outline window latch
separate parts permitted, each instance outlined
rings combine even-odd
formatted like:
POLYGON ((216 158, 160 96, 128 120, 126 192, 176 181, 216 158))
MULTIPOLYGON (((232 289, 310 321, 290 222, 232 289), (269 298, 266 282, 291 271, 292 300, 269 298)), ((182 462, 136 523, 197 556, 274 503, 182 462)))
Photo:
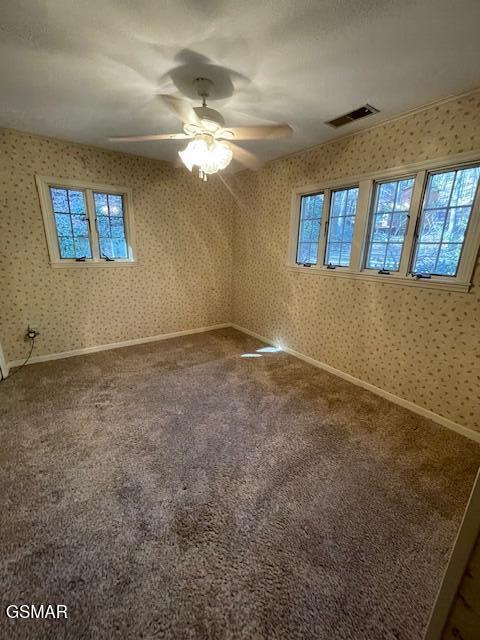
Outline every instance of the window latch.
POLYGON ((81 256, 83 257, 79 257, 74 260, 77 262, 85 262, 86 260, 86 256, 81 256))
POLYGON ((102 258, 106 261, 115 261, 114 259, 106 255, 102 255, 102 258))
POLYGON ((336 265, 332 264, 333 263, 328 263, 326 268, 328 269, 332 269, 332 270, 336 269, 336 265))
POLYGON ((432 277, 430 273, 412 273, 411 276, 417 279, 431 279, 431 277, 432 277))
POLYGON ((379 271, 378 269, 378 274, 386 275, 390 275, 390 271, 386 269, 380 269, 379 271))

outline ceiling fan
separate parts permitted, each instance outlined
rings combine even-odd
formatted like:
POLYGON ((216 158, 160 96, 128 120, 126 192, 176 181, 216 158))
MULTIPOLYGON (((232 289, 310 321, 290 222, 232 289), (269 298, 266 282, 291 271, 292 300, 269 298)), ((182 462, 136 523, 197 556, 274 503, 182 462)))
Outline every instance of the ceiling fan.
POLYGON ((160 98, 183 123, 183 133, 157 134, 141 136, 115 137, 108 139, 112 142, 135 142, 165 140, 178 140, 191 139, 186 148, 178 152, 183 163, 190 171, 197 167, 199 177, 206 181, 207 175, 215 173, 227 167, 233 158, 250 169, 258 169, 259 162, 255 155, 235 144, 233 140, 274 139, 285 138, 291 136, 292 128, 287 124, 279 124, 244 127, 225 127, 225 120, 219 112, 207 106, 207 99, 211 93, 213 82, 207 78, 196 78, 194 82, 198 94, 202 101, 202 107, 192 107, 188 101, 171 95, 161 95, 160 98))

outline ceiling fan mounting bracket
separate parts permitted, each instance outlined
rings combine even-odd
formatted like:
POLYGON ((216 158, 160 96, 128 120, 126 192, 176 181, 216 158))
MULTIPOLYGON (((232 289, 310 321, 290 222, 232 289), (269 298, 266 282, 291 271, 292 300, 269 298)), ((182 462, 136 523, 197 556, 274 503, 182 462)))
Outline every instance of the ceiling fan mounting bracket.
POLYGON ((209 78, 199 77, 194 80, 194 84, 196 88, 198 94, 202 99, 203 103, 202 106, 206 108, 206 100, 211 94, 214 84, 209 78))

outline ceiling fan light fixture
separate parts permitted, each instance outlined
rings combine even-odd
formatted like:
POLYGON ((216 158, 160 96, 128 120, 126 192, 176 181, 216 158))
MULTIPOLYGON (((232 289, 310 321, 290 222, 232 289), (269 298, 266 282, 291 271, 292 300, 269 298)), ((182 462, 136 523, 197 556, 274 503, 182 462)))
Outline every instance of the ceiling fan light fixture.
POLYGON ((201 178, 205 174, 213 174, 226 168, 230 163, 233 156, 232 151, 226 142, 219 142, 212 139, 208 140, 208 136, 196 136, 179 155, 182 161, 187 168, 192 171, 194 166, 198 167, 201 178))
POLYGON ((206 173, 215 173, 224 169, 230 164, 233 154, 230 148, 226 143, 215 141, 211 146, 207 158, 206 167, 202 170, 206 173))
POLYGON ((183 151, 179 151, 179 155, 182 161, 191 172, 194 166, 201 167, 206 159, 209 150, 209 146, 204 136, 197 136, 191 141, 183 151))

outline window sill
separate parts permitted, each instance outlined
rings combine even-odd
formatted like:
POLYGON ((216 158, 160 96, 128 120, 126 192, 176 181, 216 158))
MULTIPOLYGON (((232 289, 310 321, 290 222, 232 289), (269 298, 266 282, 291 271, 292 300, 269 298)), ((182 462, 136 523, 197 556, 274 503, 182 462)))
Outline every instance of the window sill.
POLYGON ((55 269, 59 269, 72 268, 76 269, 95 268, 107 268, 130 267, 138 266, 138 261, 124 260, 125 261, 116 260, 114 261, 105 261, 65 262, 50 262, 50 266, 55 269))
POLYGON ((292 272, 313 274, 328 277, 345 278, 387 284, 423 288, 462 293, 468 293, 472 285, 469 283, 451 282, 437 279, 433 280, 422 279, 418 280, 411 277, 391 274, 385 275, 373 273, 355 272, 344 270, 313 267, 306 267, 294 265, 287 265, 287 271, 292 272))

